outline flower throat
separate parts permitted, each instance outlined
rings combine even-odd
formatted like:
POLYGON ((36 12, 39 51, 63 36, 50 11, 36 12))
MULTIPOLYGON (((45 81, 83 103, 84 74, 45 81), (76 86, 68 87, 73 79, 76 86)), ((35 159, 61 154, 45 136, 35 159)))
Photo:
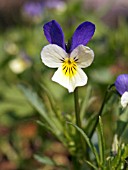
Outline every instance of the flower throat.
POLYGON ((77 66, 75 61, 74 60, 70 58, 67 58, 63 61, 62 70, 65 76, 71 77, 75 75, 77 70, 77 66))

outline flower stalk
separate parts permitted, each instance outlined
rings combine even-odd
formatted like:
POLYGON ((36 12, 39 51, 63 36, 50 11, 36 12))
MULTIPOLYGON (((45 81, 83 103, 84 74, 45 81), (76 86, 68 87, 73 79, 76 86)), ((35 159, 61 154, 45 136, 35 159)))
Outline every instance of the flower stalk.
MULTIPOLYGON (((80 110, 79 101, 78 88, 76 88, 74 92, 74 96, 75 110, 76 124, 78 127, 82 129, 82 126, 80 116, 80 110)), ((82 136, 80 135, 82 134, 78 134, 79 138, 78 139, 80 142, 80 147, 82 150, 83 152, 84 150, 84 157, 85 155, 84 159, 85 157, 87 160, 88 155, 86 151, 86 144, 82 136)), ((83 157, 81 158, 83 159, 83 157)), ((78 145, 78 142, 77 143, 78 145)))
POLYGON ((98 124, 99 120, 99 116, 101 116, 103 112, 104 107, 106 103, 106 102, 110 96, 111 95, 108 95, 110 91, 111 87, 113 87, 113 83, 112 85, 110 85, 107 89, 105 93, 104 99, 102 103, 101 107, 98 114, 96 118, 96 120, 92 129, 89 135, 88 136, 89 138, 93 138, 92 137, 98 124))
POLYGON ((81 124, 80 115, 79 100, 78 93, 78 88, 76 88, 74 92, 74 96, 75 110, 76 124, 77 126, 81 128, 81 124))

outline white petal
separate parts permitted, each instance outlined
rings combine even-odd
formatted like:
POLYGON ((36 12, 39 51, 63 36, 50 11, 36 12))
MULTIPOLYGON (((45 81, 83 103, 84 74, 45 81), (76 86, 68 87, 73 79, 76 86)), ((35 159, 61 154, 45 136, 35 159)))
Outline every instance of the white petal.
POLYGON ((62 60, 63 60, 69 55, 65 52, 66 51, 57 45, 53 44, 50 44, 46 46, 42 49, 41 54, 41 58, 43 63, 47 66, 52 68, 56 68, 60 66, 62 62, 62 60))
POLYGON ((74 76, 70 77, 71 76, 65 76, 63 72, 62 71, 62 66, 58 68, 58 69, 54 74, 52 78, 52 80, 58 83, 64 87, 68 89, 69 93, 74 91, 74 89, 78 86, 85 86, 83 85, 87 84, 87 77, 83 70, 81 68, 77 68, 77 72, 74 76))
POLYGON ((76 60, 77 64, 80 68, 85 68, 89 66, 93 62, 94 58, 94 54, 93 50, 92 50, 88 47, 86 46, 80 45, 74 49, 70 55, 70 58, 72 58, 76 60))
POLYGON ((128 104, 128 92, 125 92, 121 97, 121 104, 124 109, 128 104))

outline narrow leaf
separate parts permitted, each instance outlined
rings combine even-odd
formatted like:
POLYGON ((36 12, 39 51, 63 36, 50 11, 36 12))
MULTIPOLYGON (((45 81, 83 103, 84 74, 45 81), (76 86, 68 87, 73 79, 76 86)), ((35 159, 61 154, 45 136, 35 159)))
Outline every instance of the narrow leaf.
POLYGON ((86 163, 96 170, 98 170, 98 168, 90 162, 88 161, 86 161, 86 163))
POLYGON ((42 157, 38 155, 34 155, 34 158, 39 162, 43 164, 54 166, 56 166, 56 164, 53 160, 48 157, 44 156, 42 157))
POLYGON ((53 166, 56 167, 61 168, 61 170, 68 170, 68 166, 67 168, 66 166, 61 164, 57 164, 54 160, 46 156, 41 157, 41 156, 35 154, 34 157, 36 160, 44 165, 44 164, 47 165, 53 166))
POLYGON ((81 117, 81 119, 82 121, 85 116, 86 110, 88 107, 93 101, 94 100, 89 100, 90 98, 92 89, 91 86, 88 86, 86 91, 86 95, 81 105, 80 113, 81 117))
POLYGON ((128 122, 122 121, 123 120, 118 120, 117 123, 117 128, 116 133, 118 134, 118 138, 122 137, 124 132, 125 131, 128 124, 128 122))
POLYGON ((92 143, 90 139, 88 137, 83 130, 76 125, 73 124, 69 122, 68 123, 73 126, 78 130, 85 140, 91 150, 95 156, 96 160, 99 166, 99 158, 98 153, 95 147, 92 143))
POLYGON ((37 123, 44 128, 52 132, 54 131, 46 124, 38 120, 37 123))
POLYGON ((58 137, 60 134, 60 130, 59 130, 54 122, 51 117, 50 118, 48 113, 46 113, 45 107, 42 100, 41 99, 37 94, 36 92, 35 92, 31 89, 23 85, 19 85, 18 87, 20 88, 30 103, 40 114, 49 125, 50 125, 56 135, 57 133, 58 137))
POLYGON ((104 165, 105 163, 105 145, 103 133, 103 126, 102 121, 100 116, 99 118, 99 123, 97 128, 98 138, 99 149, 100 157, 101 165, 104 165))

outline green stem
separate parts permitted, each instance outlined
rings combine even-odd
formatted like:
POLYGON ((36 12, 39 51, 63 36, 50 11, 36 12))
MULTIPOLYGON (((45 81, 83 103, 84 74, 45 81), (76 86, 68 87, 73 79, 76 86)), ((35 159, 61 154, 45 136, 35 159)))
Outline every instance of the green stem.
POLYGON ((119 119, 119 123, 121 120, 123 123, 123 125, 122 123, 120 127, 120 124, 117 123, 117 127, 116 132, 118 134, 118 138, 121 139, 121 138, 125 132, 126 129, 128 124, 127 125, 128 119, 128 117, 127 112, 128 114, 128 110, 126 107, 126 110, 125 110, 121 108, 119 116, 120 114, 120 117, 123 113, 123 119, 119 119), (124 115, 125 115, 125 116, 124 117, 124 115), (127 116, 126 116, 126 115, 127 115, 127 116))
POLYGON ((96 128, 99 121, 99 116, 101 116, 105 105, 107 100, 108 100, 108 95, 109 91, 112 86, 111 86, 106 90, 104 99, 99 112, 96 118, 96 120, 92 129, 89 135, 88 136, 89 138, 93 138, 92 137, 94 133, 96 128))
MULTIPOLYGON (((80 116, 80 110, 79 101, 78 92, 78 88, 76 88, 74 92, 74 96, 75 110, 76 124, 78 127, 82 129, 81 121, 80 116)), ((80 148, 82 149, 81 152, 83 151, 85 153, 84 156, 87 157, 87 156, 85 148, 85 143, 82 136, 80 135, 82 134, 78 134, 79 138, 78 136, 78 141, 76 141, 76 144, 79 145, 80 148)), ((77 168, 75 169, 78 169, 80 168, 80 166, 77 168)))
POLYGON ((78 88, 76 88, 74 92, 74 96, 75 110, 76 124, 77 126, 81 128, 81 123, 80 116, 80 112, 79 103, 78 98, 79 100, 78 95, 78 88))

